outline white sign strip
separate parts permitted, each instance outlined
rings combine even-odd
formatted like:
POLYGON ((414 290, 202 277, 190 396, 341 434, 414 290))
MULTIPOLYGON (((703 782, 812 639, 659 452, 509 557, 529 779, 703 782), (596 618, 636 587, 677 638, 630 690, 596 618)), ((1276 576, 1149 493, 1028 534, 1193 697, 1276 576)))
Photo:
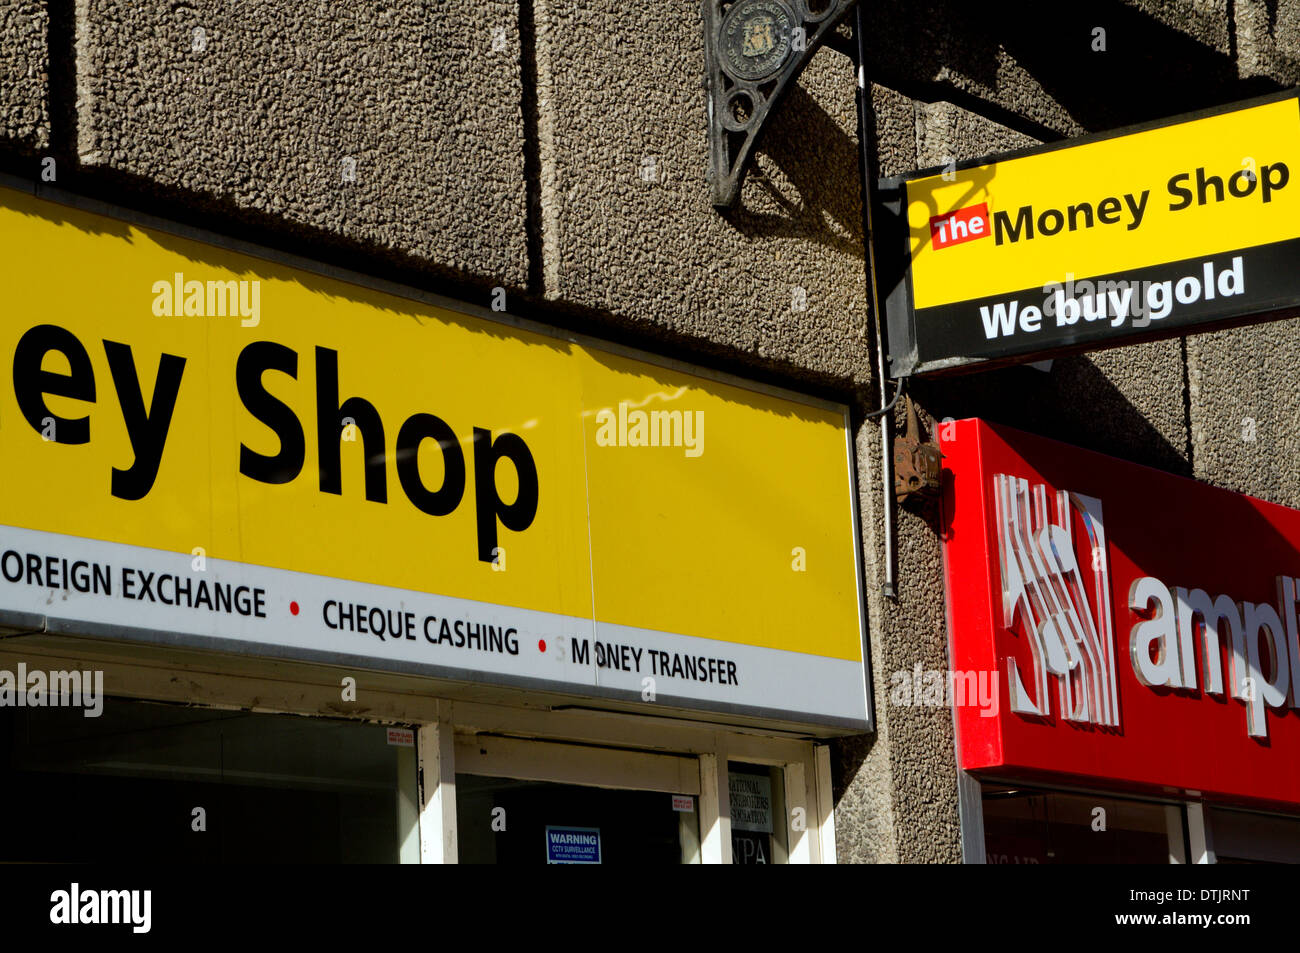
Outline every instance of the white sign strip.
POLYGON ((383 670, 425 673, 439 677, 603 695, 632 701, 789 717, 794 720, 815 711, 817 721, 842 720, 846 727, 861 725, 865 690, 858 662, 623 626, 457 598, 52 533, 0 526, 0 612, 60 621, 59 629, 74 631, 83 623, 91 634, 117 628, 145 640, 219 648, 235 644, 254 654, 294 657, 383 670))

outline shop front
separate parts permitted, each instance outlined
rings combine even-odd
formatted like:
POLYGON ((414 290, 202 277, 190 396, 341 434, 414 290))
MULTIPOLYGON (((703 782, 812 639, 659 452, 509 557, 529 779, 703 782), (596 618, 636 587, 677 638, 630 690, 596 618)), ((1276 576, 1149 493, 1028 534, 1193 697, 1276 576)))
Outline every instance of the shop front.
POLYGON ((510 316, 503 289, 482 309, 62 195, 7 183, 0 193, 9 298, 0 331, 0 440, 0 718, 7 786, 27 822, 0 860, 95 860, 124 855, 196 860, 556 863, 824 862, 835 860, 827 739, 870 729, 850 433, 846 407, 550 330, 510 316), (85 824, 65 823, 72 803, 85 824))
POLYGON ((1300 653, 1296 579, 1300 574, 1300 512, 1035 436, 972 419, 938 425, 945 466, 944 550, 966 859, 1000 863, 1147 862, 1300 862, 1300 653), (959 689, 973 675, 1000 684, 995 705, 966 704, 959 689))

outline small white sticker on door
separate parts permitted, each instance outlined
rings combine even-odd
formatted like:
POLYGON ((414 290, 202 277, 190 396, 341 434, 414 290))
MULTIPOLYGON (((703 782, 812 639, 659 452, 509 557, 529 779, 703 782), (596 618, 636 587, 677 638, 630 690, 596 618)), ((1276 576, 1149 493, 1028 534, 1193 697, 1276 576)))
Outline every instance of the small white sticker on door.
POLYGON ((413 747, 415 742, 415 734, 413 729, 397 727, 389 727, 387 730, 387 744, 396 746, 413 747))
POLYGON ((672 795, 672 806, 674 811, 681 812, 694 812, 694 800, 693 796, 687 795, 672 795))

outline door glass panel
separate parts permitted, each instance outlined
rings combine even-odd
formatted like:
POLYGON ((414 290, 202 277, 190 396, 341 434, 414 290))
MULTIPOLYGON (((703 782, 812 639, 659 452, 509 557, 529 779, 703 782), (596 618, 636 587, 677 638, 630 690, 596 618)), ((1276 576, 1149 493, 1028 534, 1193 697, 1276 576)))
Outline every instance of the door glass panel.
POLYGON ((383 726, 316 718, 223 711, 108 698, 99 717, 84 717, 82 708, 0 708, 0 776, 8 817, 25 819, 11 827, 0 848, 0 861, 99 862, 127 858, 145 861, 270 863, 419 862, 415 748, 383 726))
POLYGON ((732 863, 737 864, 757 864, 788 863, 788 827, 786 820, 784 770, 780 767, 732 762, 728 763, 728 784, 732 845, 732 863))
POLYGON ((698 798, 693 796, 461 774, 456 775, 458 858, 461 863, 528 865, 552 863, 653 864, 699 863, 698 798))

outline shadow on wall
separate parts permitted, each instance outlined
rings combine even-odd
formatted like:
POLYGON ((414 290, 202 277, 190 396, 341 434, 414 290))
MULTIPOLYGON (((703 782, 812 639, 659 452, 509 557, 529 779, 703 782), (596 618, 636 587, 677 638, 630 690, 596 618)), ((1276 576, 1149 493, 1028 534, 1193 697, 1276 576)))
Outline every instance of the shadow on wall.
MULTIPOLYGON (((1238 79, 1234 25, 1229 16, 1227 25, 1229 49, 1226 53, 1207 45, 1214 32, 1216 17, 1187 3, 1176 6, 1192 35, 1174 29, 1128 4, 1114 1, 1052 7, 1053 25, 1044 31, 1036 20, 1044 9, 1041 4, 1018 0, 1004 6, 995 31, 1010 54, 1085 128, 1092 131, 1136 123, 1243 99, 1281 88, 1279 84, 1262 77, 1245 81, 1238 79), (1095 29, 1105 29, 1105 51, 1093 51, 1095 29)), ((1273 9, 1269 21, 1277 20, 1273 9)))
MULTIPOLYGON (((978 417, 1179 475, 1192 476, 1185 430, 1185 418, 1178 419, 1179 435, 1173 440, 1150 422, 1144 409, 1136 406, 1093 359, 1083 354, 1056 359, 1048 372, 1026 365, 938 379, 912 379, 908 388, 914 398, 934 419, 978 417)), ((1182 400, 1183 380, 1155 380, 1151 386, 1172 390, 1182 400)), ((1147 347, 1166 347, 1158 343, 1147 347)))
MULTIPOLYGON (((777 237, 810 241, 859 258, 864 254, 860 190, 857 180, 859 161, 857 141, 803 88, 795 84, 773 113, 747 175, 747 187, 742 193, 742 203, 736 209, 720 213, 747 238, 777 237), (797 199, 762 172, 765 166, 774 166, 789 183, 797 199), (759 211, 752 207, 754 189, 758 189, 780 212, 759 211)), ((851 77, 851 65, 844 59, 845 75, 851 77)))
MULTIPOLYGON (((914 3, 873 4, 869 7, 875 79, 916 94, 929 89, 927 98, 964 100, 975 92, 954 95, 947 81, 954 74, 983 89, 996 91, 996 111, 1016 127, 1015 116, 1027 117, 1037 112, 1027 100, 1039 98, 1035 89, 1008 89, 1007 56, 1023 69, 1064 112, 1088 132, 1100 131, 1230 102, 1276 90, 1281 85, 1266 78, 1238 79, 1233 18, 1186 2, 1174 6, 1181 19, 1179 30, 1122 0, 1047 5, 1038 0, 1009 0, 996 4, 974 4, 959 0, 920 0, 914 3), (1093 49, 1100 37, 1095 30, 1104 29, 1104 50, 1093 49), (1216 49, 1226 32, 1227 51, 1216 49)), ((1266 0, 1270 28, 1276 29, 1278 0, 1266 0)))

